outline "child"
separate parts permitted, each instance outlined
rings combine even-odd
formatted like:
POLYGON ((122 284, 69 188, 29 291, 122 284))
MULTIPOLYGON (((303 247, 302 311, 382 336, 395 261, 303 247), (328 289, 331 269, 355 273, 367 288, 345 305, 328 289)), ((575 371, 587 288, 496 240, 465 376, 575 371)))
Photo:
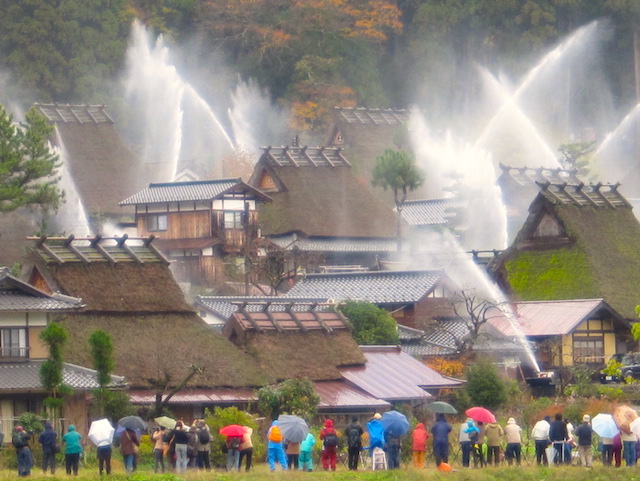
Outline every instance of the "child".
POLYGON ((316 441, 314 437, 311 433, 308 433, 307 436, 300 446, 300 452, 298 460, 299 469, 302 471, 307 471, 311 472, 313 469, 312 453, 312 449, 316 441))

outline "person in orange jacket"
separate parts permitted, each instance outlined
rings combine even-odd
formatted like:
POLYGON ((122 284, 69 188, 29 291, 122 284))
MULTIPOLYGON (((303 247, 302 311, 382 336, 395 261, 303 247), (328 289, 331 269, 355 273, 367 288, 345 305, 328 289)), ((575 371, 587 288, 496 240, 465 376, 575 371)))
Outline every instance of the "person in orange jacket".
POLYGON ((426 443, 429 436, 425 428, 423 423, 418 423, 415 428, 412 434, 412 454, 414 467, 419 468, 424 468, 426 465, 426 443))

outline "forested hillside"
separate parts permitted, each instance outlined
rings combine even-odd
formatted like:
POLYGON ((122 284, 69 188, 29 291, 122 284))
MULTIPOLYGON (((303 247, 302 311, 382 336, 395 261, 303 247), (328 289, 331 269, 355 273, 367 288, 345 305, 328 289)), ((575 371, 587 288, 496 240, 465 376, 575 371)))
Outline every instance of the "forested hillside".
POLYGON ((577 0, 276 0, 14 0, 3 0, 0 21, 0 71, 3 81, 3 98, 26 104, 36 101, 111 103, 109 84, 123 68, 132 21, 138 17, 146 26, 173 42, 192 47, 184 62, 210 62, 221 59, 227 71, 258 82, 276 100, 291 108, 294 115, 293 126, 301 131, 321 126, 332 106, 407 107, 420 101, 434 109, 447 110, 452 102, 465 103, 465 96, 474 96, 473 85, 467 85, 460 96, 460 85, 468 81, 468 72, 477 64, 518 77, 544 52, 576 28, 596 19, 610 23, 609 36, 601 49, 615 104, 625 108, 636 103, 634 71, 633 31, 640 28, 640 2, 636 0, 581 1, 577 0))

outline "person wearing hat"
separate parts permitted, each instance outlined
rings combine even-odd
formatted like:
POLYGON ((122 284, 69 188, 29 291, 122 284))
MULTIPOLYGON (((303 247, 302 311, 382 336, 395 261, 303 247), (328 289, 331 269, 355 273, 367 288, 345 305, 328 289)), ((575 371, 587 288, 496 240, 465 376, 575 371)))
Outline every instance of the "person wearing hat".
POLYGON ((31 453, 29 446, 29 442, 31 437, 30 434, 25 431, 22 426, 16 426, 12 439, 12 444, 16 450, 18 471, 18 477, 25 477, 30 476, 32 464, 31 453))
POLYGON ((373 449, 377 447, 383 449, 385 440, 384 439, 384 428, 381 422, 381 416, 379 413, 375 413, 371 420, 367 424, 367 430, 369 434, 369 446, 370 456, 373 452, 373 449))
POLYGON ((590 423, 590 415, 585 414, 582 420, 583 422, 575 429, 574 434, 577 439, 578 445, 578 449, 581 465, 588 468, 592 467, 593 458, 592 455, 592 434, 593 432, 590 423))
POLYGON ((336 471, 338 439, 338 434, 334 427, 333 421, 330 419, 326 419, 324 427, 321 431, 319 436, 322 443, 322 449, 321 460, 323 468, 326 472, 330 467, 332 471, 336 471))
POLYGON ((509 466, 511 466, 515 458, 517 466, 521 466, 521 436, 522 430, 513 417, 512 417, 507 420, 508 421, 504 430, 505 439, 507 444, 505 454, 509 466))

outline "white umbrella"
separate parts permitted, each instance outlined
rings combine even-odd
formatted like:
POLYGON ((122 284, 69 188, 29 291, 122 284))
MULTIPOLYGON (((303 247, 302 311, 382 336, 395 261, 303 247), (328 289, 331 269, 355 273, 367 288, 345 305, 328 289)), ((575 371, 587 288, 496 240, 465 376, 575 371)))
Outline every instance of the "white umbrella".
POLYGON ((89 430, 88 437, 97 447, 110 445, 112 443, 113 437, 115 430, 107 418, 101 419, 92 422, 89 430))
POLYGON ((631 432, 637 435, 640 435, 640 417, 639 417, 635 419, 629 424, 629 428, 631 432))
POLYGON ((611 414, 604 413, 600 413, 591 420, 592 429, 600 436, 607 438, 613 438, 620 432, 611 414))

